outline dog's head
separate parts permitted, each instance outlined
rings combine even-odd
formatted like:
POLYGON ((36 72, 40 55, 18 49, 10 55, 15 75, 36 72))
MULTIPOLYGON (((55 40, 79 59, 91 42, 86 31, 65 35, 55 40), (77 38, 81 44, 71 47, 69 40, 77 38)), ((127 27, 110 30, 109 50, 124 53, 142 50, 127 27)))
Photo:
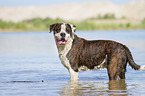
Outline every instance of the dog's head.
POLYGON ((60 45, 64 45, 68 43, 67 42, 70 40, 68 39, 73 39, 75 30, 76 30, 76 27, 74 25, 66 23, 56 23, 51 25, 50 26, 50 32, 53 32, 54 34, 55 39, 58 46, 60 45))

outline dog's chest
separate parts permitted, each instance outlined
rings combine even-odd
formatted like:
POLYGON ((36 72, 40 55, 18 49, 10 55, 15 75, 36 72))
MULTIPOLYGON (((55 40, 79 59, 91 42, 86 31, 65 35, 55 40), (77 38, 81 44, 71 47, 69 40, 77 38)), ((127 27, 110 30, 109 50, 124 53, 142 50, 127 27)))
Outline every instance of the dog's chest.
POLYGON ((66 44, 64 48, 58 48, 59 56, 60 59, 62 64, 68 69, 71 67, 70 64, 70 63, 67 57, 66 58, 67 53, 71 50, 72 45, 72 41, 70 41, 70 42, 66 44))

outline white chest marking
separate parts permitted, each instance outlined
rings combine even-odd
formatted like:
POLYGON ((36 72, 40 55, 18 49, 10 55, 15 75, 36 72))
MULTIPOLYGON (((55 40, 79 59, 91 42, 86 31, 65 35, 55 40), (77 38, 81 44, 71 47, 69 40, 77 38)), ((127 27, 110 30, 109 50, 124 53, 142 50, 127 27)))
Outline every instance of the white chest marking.
POLYGON ((58 48, 59 57, 63 65, 64 65, 68 70, 70 66, 71 68, 69 61, 66 56, 69 51, 71 48, 72 44, 68 42, 65 46, 65 48, 64 49, 60 48, 62 47, 58 48))
POLYGON ((67 54, 70 50, 72 45, 72 41, 74 40, 70 39, 69 40, 65 46, 66 47, 62 49, 61 47, 58 47, 59 57, 63 65, 68 69, 70 73, 70 77, 72 81, 73 80, 74 82, 74 80, 78 80, 78 72, 76 72, 72 69, 69 61, 66 56, 67 54))

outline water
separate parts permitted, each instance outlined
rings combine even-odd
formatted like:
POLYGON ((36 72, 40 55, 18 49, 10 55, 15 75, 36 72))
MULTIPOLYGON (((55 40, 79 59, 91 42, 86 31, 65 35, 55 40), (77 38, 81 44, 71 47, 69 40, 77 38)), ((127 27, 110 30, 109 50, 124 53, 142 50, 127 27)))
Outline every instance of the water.
MULTIPOLYGON (((66 68, 64 68, 59 59, 56 47, 54 40, 53 35, 48 32, 13 32, 9 33, 0 33, 0 96, 84 96, 101 95, 119 96, 117 95, 126 96, 134 95, 137 96, 145 96, 145 71, 135 71, 128 65, 126 75, 126 80, 109 81, 108 78, 106 69, 91 71, 79 72, 79 78, 80 78, 78 82, 70 82, 69 78, 69 74, 66 68)), ((79 36, 90 40, 93 39, 104 39, 117 41, 122 43, 128 46, 132 53, 134 58, 135 62, 140 65, 145 65, 145 30, 132 30, 128 31, 124 30, 125 31, 78 31, 77 34, 79 36)))

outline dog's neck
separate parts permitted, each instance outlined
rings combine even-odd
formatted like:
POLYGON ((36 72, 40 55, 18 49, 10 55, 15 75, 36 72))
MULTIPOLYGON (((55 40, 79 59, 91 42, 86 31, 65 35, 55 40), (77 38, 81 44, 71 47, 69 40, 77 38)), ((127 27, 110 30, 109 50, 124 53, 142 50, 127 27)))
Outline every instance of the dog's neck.
POLYGON ((57 47, 59 55, 66 55, 71 48, 72 46, 73 39, 71 38, 67 41, 66 45, 59 45, 61 46, 57 45, 57 47))

